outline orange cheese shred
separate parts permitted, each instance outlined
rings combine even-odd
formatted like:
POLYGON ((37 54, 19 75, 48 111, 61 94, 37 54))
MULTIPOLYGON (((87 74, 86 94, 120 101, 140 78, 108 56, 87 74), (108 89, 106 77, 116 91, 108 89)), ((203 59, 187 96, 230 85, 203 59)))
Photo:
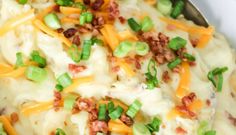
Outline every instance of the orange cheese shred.
POLYGON ((81 9, 72 7, 68 7, 60 6, 60 12, 65 15, 78 14, 82 13, 81 12, 81 9))
POLYGON ((9 72, 0 73, 0 78, 3 77, 9 77, 16 78, 21 76, 24 75, 26 68, 27 67, 21 67, 19 68, 14 70, 15 69, 14 68, 9 68, 8 70, 9 72), (14 69, 13 70, 12 70, 10 69, 14 69))
POLYGON ((119 120, 110 120, 108 123, 108 130, 115 133, 127 134, 132 135, 133 133, 132 129, 133 128, 129 127, 119 120))
POLYGON ((202 35, 199 40, 197 46, 197 48, 203 48, 208 44, 206 43, 210 43, 209 42, 212 37, 211 35, 202 35))
POLYGON ((17 135, 17 134, 15 130, 11 124, 7 116, 3 115, 4 116, 0 116, 0 122, 3 123, 3 127, 7 133, 9 135, 17 135))
POLYGON ((80 22, 79 20, 67 17, 65 17, 61 19, 61 23, 65 23, 78 24, 79 26, 80 22))
POLYGON ((86 76, 88 77, 83 77, 75 79, 74 79, 72 84, 63 90, 63 92, 68 93, 73 92, 76 88, 82 84, 88 83, 93 81, 94 79, 94 77, 92 76, 86 76))
POLYGON ((30 116, 30 115, 39 113, 50 109, 53 108, 53 101, 47 101, 49 102, 44 102, 36 103, 36 104, 25 107, 24 106, 21 110, 21 113, 25 115, 26 116, 30 116))
POLYGON ((42 31, 53 37, 57 38, 62 42, 69 47, 72 45, 71 41, 65 37, 64 36, 64 35, 58 33, 52 30, 46 26, 43 22, 38 19, 37 19, 33 22, 36 27, 42 31))
POLYGON ((0 74, 2 74, 10 72, 14 70, 14 68, 12 66, 0 63, 0 74))
POLYGON ((194 100, 188 107, 189 110, 195 112, 200 110, 200 108, 201 110, 204 104, 200 99, 196 99, 198 100, 194 100))
POLYGON ((39 13, 37 14, 36 18, 40 20, 43 20, 44 16, 45 16, 51 12, 55 10, 53 9, 55 9, 57 5, 52 5, 48 7, 39 13))
POLYGON ((103 30, 100 32, 102 32, 106 31, 103 36, 105 37, 105 39, 109 45, 112 50, 114 51, 115 49, 118 45, 119 44, 119 40, 117 35, 117 31, 115 30, 114 26, 109 24, 105 24, 103 30))
POLYGON ((118 33, 118 37, 120 41, 128 40, 128 39, 136 41, 138 40, 138 38, 128 30, 126 30, 118 33))
POLYGON ((180 98, 184 97, 188 92, 189 90, 190 80, 191 76, 190 71, 190 67, 188 63, 184 62, 183 61, 181 68, 180 77, 180 81, 178 87, 176 91, 176 96, 180 98))
POLYGON ((181 114, 176 108, 172 108, 174 109, 171 109, 169 113, 167 115, 167 119, 170 120, 175 118, 182 115, 181 114))
POLYGON ((21 25, 25 23, 33 20, 35 16, 34 14, 34 10, 32 10, 34 9, 30 10, 26 12, 11 19, 10 19, 4 24, 0 27, 0 36, 4 35, 4 34, 13 29, 14 29, 20 25, 21 25))
POLYGON ((117 59, 117 65, 121 67, 126 73, 129 77, 131 77, 135 76, 135 72, 133 70, 130 66, 130 65, 125 62, 125 61, 121 59, 117 59))

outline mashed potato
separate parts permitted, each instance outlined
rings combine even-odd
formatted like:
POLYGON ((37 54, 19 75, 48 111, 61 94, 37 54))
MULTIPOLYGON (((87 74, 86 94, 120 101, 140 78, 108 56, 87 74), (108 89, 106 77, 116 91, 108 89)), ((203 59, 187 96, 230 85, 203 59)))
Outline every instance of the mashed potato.
MULTIPOLYGON (((188 28, 187 30, 181 26, 163 20, 174 20, 162 15, 156 8, 142 0, 105 0, 105 4, 98 11, 89 9, 94 15, 93 20, 100 18, 104 19, 101 25, 89 22, 84 25, 76 24, 76 19, 81 21, 79 14, 74 9, 58 10, 54 7, 49 9, 56 3, 52 0, 29 0, 27 4, 23 5, 14 0, 0 0, 0 113, 1 117, 9 117, 14 131, 10 131, 5 124, 4 128, 9 135, 55 135, 60 128, 68 135, 95 135, 99 132, 123 135, 140 135, 145 133, 137 133, 134 127, 135 123, 150 124, 155 117, 160 120, 159 130, 147 132, 158 135, 174 135, 178 134, 191 135, 204 135, 208 131, 216 131, 216 135, 236 135, 236 120, 235 75, 236 65, 235 53, 223 36, 215 32, 209 33, 209 28, 198 27, 190 21, 185 20, 181 14, 176 21, 188 28), (111 101, 124 108, 123 114, 115 120, 109 119, 105 120, 91 120, 93 116, 98 117, 99 106, 102 102, 107 103, 111 101), (140 23, 147 16, 152 20, 152 29, 144 32, 134 32, 127 22, 130 17, 140 23), (51 12, 56 13, 59 18, 64 35, 56 30, 50 29, 40 15, 45 16, 51 12), (223 75, 223 81, 221 93, 208 78, 208 73, 218 67, 227 67, 227 71, 214 78, 219 82, 219 76, 223 75), (46 77, 38 82, 31 78, 25 73, 29 66, 37 67, 47 72, 46 77), (153 88, 148 87, 148 79, 147 74, 151 58, 155 61, 156 75, 154 76, 158 81, 153 88), (121 58, 114 53, 120 43, 126 41, 132 43, 132 48, 125 58, 121 58), (130 109, 134 101, 138 101, 141 105, 135 118, 128 124, 121 117, 132 118, 125 112, 130 109), (70 56, 68 42, 77 44, 77 48, 82 54, 82 60, 78 63, 70 56), (176 51, 169 48, 167 44, 178 36, 186 42, 184 47, 176 51), (146 42, 150 49, 145 55, 138 55, 134 50, 137 41, 146 42), (89 58, 85 60, 83 52, 86 41, 93 37, 103 40, 103 45, 99 42, 94 42, 90 45, 89 58), (40 67, 32 58, 32 53, 36 49, 40 57, 46 59, 46 67, 40 67), (58 80, 65 72, 69 77, 69 85, 64 87, 58 80), (201 47, 196 47, 193 41, 201 41, 203 36, 211 38, 201 47), (180 58, 182 62, 172 69, 168 65, 176 58, 180 58), (66 39, 66 31, 71 28, 78 31, 66 39), (67 100, 70 96, 75 97, 71 108, 67 108, 67 100), (185 57, 182 53, 187 53, 196 58, 194 62, 185 57), (54 87, 58 84, 65 88, 60 92, 54 87), (23 60, 23 65, 15 65, 19 58, 23 60), (91 110, 81 105, 83 102, 87 107, 96 106, 91 110), (37 22, 41 22, 49 31, 41 27, 37 22), (27 18, 28 13, 30 17, 20 22, 21 18, 27 18), (112 122, 118 124, 118 127, 112 126, 112 122), (19 51, 22 57, 16 57, 19 51), (75 41, 79 36, 80 42, 75 41), (66 18, 72 19, 65 22, 66 18), (195 27, 195 32, 191 31, 195 27), (53 32, 57 34, 49 34, 53 32)), ((6 124, 1 118, 0 123, 6 124)))

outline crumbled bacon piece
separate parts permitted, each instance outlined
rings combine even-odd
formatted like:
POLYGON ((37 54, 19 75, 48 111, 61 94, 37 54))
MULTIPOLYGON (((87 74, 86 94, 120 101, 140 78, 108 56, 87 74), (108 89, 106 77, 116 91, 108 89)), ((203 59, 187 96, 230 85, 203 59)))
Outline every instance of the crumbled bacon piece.
POLYGON ((72 43, 78 46, 79 46, 81 42, 80 41, 80 36, 79 35, 75 35, 72 40, 72 43))
POLYGON ((96 106, 94 100, 91 98, 79 98, 76 102, 76 104, 79 110, 83 110, 84 111, 90 112, 94 109, 95 109, 96 106))
POLYGON ((95 109, 91 110, 91 112, 89 114, 89 121, 94 121, 98 119, 98 110, 96 109, 95 109))
POLYGON ((54 101, 53 105, 55 109, 55 111, 59 111, 58 110, 61 105, 61 102, 62 98, 61 93, 57 91, 54 91, 54 101))
POLYGON ((180 73, 181 71, 181 67, 182 66, 178 65, 176 67, 171 70, 175 73, 180 73))
POLYGON ((105 24, 105 20, 104 17, 100 16, 97 16, 93 19, 92 24, 95 29, 99 29, 100 28, 105 24))
POLYGON ((126 19, 122 16, 121 16, 118 18, 121 24, 124 24, 126 21, 126 19))
POLYGON ((90 5, 90 2, 92 1, 88 0, 83 0, 83 3, 86 5, 90 5))
POLYGON ((109 3, 108 9, 109 13, 109 18, 113 20, 117 17, 118 17, 120 13, 119 9, 119 5, 114 1, 116 0, 111 0, 109 3))
POLYGON ((19 118, 17 113, 15 112, 14 112, 10 115, 11 123, 13 124, 17 122, 18 122, 19 118))
POLYGON ((124 114, 122 114, 120 118, 121 121, 128 126, 132 126, 133 125, 133 121, 132 118, 131 118, 128 116, 124 114))
POLYGON ((96 135, 97 132, 101 132, 106 133, 108 132, 108 124, 104 121, 100 121, 96 120, 98 121, 94 121, 90 123, 90 135, 96 135))
POLYGON ((228 112, 226 112, 228 118, 233 125, 234 126, 236 127, 236 117, 233 116, 233 115, 228 112))
POLYGON ((196 114, 188 109, 188 107, 184 106, 177 106, 176 109, 183 114, 188 117, 192 118, 196 118, 196 114))
POLYGON ((74 28, 70 28, 65 31, 63 33, 66 38, 70 38, 74 36, 76 34, 77 30, 74 28))
POLYGON ((211 102, 208 98, 206 101, 207 106, 210 106, 211 104, 211 102))
POLYGON ((196 98, 196 94, 192 92, 193 93, 191 93, 188 95, 183 97, 182 100, 182 104, 185 106, 189 106, 196 98))
POLYGON ((78 30, 80 34, 81 33, 82 34, 90 32, 94 29, 93 28, 92 24, 86 24, 83 26, 79 26, 78 30))
POLYGON ((112 68, 113 73, 114 72, 118 72, 120 70, 120 66, 115 66, 113 67, 112 68))
POLYGON ((61 33, 65 30, 62 28, 61 28, 57 29, 58 34, 59 33, 61 33))
POLYGON ((54 5, 53 7, 53 11, 58 12, 60 12, 60 6, 58 5, 54 5))
POLYGON ((183 61, 187 61, 188 60, 184 57, 184 53, 187 53, 187 49, 186 48, 182 48, 178 50, 176 51, 178 52, 176 52, 180 59, 185 60, 183 61))
POLYGON ((192 61, 193 62, 188 62, 191 67, 192 67, 196 66, 196 62, 192 61))
POLYGON ((82 65, 71 64, 70 63, 68 68, 71 73, 72 71, 72 74, 76 74, 85 70, 86 68, 86 66, 82 65))
POLYGON ((181 127, 177 127, 176 129, 176 133, 179 134, 187 134, 187 131, 185 130, 181 127))
POLYGON ((99 10, 102 6, 104 4, 104 0, 95 0, 95 2, 93 2, 91 6, 93 10, 99 10))
POLYGON ((190 40, 191 43, 194 48, 198 46, 197 45, 199 41, 198 39, 194 39, 190 40))
POLYGON ((169 75, 169 72, 168 71, 164 71, 162 75, 162 80, 166 83, 168 83, 171 79, 169 75))

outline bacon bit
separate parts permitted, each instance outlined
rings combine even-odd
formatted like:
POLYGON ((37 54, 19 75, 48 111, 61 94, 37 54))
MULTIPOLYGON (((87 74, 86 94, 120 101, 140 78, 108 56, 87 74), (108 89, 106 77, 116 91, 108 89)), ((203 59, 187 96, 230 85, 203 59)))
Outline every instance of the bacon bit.
POLYGON ((176 51, 178 52, 176 52, 179 57, 180 58, 185 61, 186 61, 188 60, 184 57, 184 53, 187 53, 187 49, 186 48, 182 48, 178 50, 176 51))
POLYGON ((58 5, 54 5, 53 7, 53 11, 58 12, 60 12, 60 6, 58 5))
POLYGON ((95 2, 93 2, 91 6, 93 10, 99 10, 102 6, 104 4, 104 0, 95 0, 95 2))
POLYGON ((207 106, 210 106, 211 104, 211 102, 208 98, 206 101, 207 106))
POLYGON ((229 120, 233 125, 234 126, 236 127, 236 117, 235 117, 231 114, 228 112, 226 112, 227 116, 229 120))
POLYGON ((62 28, 61 28, 57 29, 58 34, 59 33, 61 33, 65 30, 62 28))
POLYGON ((53 104, 55 111, 58 111, 60 106, 61 106, 61 102, 62 98, 61 93, 57 91, 54 91, 54 100, 53 104))
POLYGON ((78 46, 81 44, 80 40, 80 36, 79 35, 75 35, 72 40, 72 43, 78 46))
POLYGON ((6 108, 2 108, 1 110, 0 108, 0 115, 4 114, 6 110, 6 108))
POLYGON ((171 70, 175 73, 180 73, 181 69, 181 67, 182 66, 178 65, 176 67, 171 70))
POLYGON ((193 39, 189 41, 191 42, 191 43, 194 48, 196 48, 199 42, 199 39, 193 39))
POLYGON ((82 34, 90 32, 94 29, 93 28, 92 24, 86 24, 83 26, 79 26, 78 30, 80 34, 81 33, 82 34))
POLYGON ((187 134, 187 131, 185 130, 181 127, 177 127, 176 129, 176 133, 179 134, 187 134))
POLYGON ((99 29, 103 27, 102 26, 105 24, 105 20, 104 17, 100 16, 97 16, 93 19, 92 24, 95 29, 99 29))
POLYGON ((186 106, 176 106, 176 109, 181 113, 188 117, 193 118, 193 119, 196 118, 196 114, 188 109, 186 106))
POLYGON ((90 5, 90 0, 83 0, 83 3, 86 5, 90 5))
POLYGON ((130 117, 124 114, 122 114, 120 118, 121 121, 128 126, 132 126, 134 122, 130 117))
POLYGON ((99 120, 95 121, 91 123, 90 124, 90 135, 96 135, 97 132, 101 132, 106 133, 108 132, 108 124, 104 121, 97 121, 99 120))
POLYGON ((185 106, 189 106, 196 98, 196 94, 192 92, 193 93, 191 93, 188 95, 183 97, 182 100, 182 104, 185 106))
POLYGON ((168 24, 166 28, 168 29, 166 30, 172 31, 176 29, 176 27, 174 25, 168 24))
POLYGON ((56 132, 52 131, 51 130, 50 135, 55 135, 55 133, 56 132))
POLYGON ((64 125, 67 126, 68 125, 66 121, 64 121, 64 125))
POLYGON ((87 67, 83 65, 69 64, 68 68, 71 73, 72 71, 72 74, 76 74, 85 70, 86 68, 87 67))
POLYGON ((66 38, 70 38, 74 36, 76 34, 77 30, 74 28, 70 28, 65 31, 63 33, 66 38))
POLYGON ((120 66, 114 66, 116 67, 112 67, 112 72, 118 72, 120 70, 120 66))
POLYGON ((192 67, 196 66, 196 62, 188 62, 191 67, 192 67))
POLYGON ((126 19, 122 16, 121 16, 118 18, 121 24, 125 24, 126 23, 126 19))
POLYGON ((15 112, 14 112, 10 115, 11 123, 14 124, 17 122, 18 122, 19 118, 17 113, 15 112))
POLYGON ((119 5, 114 1, 116 0, 110 0, 109 7, 108 5, 109 17, 112 21, 113 20, 117 17, 119 16, 120 12, 118 8, 119 8, 119 5))
POLYGON ((84 111, 90 112, 94 109, 95 109, 96 106, 94 100, 91 98, 79 98, 76 102, 76 104, 79 110, 83 110, 84 111))
POLYGON ((235 98, 235 95, 232 91, 230 94, 232 98, 235 98))
POLYGON ((96 109, 95 109, 91 110, 91 112, 89 114, 89 121, 94 121, 98 119, 98 110, 96 109))
POLYGON ((135 59, 135 66, 137 69, 141 69, 141 65, 139 61, 135 59))
POLYGON ((168 83, 171 79, 169 75, 169 72, 168 71, 164 71, 162 75, 162 80, 166 83, 168 83))

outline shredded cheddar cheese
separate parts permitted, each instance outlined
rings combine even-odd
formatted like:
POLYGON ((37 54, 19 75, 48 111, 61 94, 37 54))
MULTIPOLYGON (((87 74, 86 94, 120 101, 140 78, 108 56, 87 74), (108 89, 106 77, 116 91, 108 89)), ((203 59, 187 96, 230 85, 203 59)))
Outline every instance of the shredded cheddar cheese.
POLYGON ((53 37, 57 38, 66 45, 70 47, 72 44, 69 39, 68 40, 65 36, 64 38, 64 35, 58 33, 52 30, 48 27, 41 21, 38 19, 37 19, 33 22, 36 27, 49 35, 53 37))
POLYGON ((39 13, 38 13, 36 17, 38 18, 36 19, 43 20, 44 16, 45 16, 51 12, 55 9, 56 5, 52 5, 48 7, 39 13))
POLYGON ((20 68, 13 70, 8 69, 9 71, 10 72, 0 73, 0 78, 3 77, 9 77, 16 78, 21 76, 24 75, 26 68, 27 67, 20 67, 20 68))
POLYGON ((65 15, 78 14, 82 13, 81 12, 81 9, 77 8, 69 7, 60 6, 60 12, 65 15))
POLYGON ((4 115, 2 116, 0 116, 0 122, 3 123, 3 126, 6 131, 8 135, 17 135, 17 134, 14 128, 11 124, 8 117, 4 115))
POLYGON ((39 113, 50 109, 53 108, 53 101, 47 101, 49 102, 45 102, 37 103, 33 105, 28 106, 21 109, 21 113, 25 115, 26 116, 30 116, 30 115, 39 113))
POLYGON ((61 23, 68 23, 75 24, 79 25, 80 23, 80 21, 79 20, 67 17, 65 17, 61 19, 61 23))
POLYGON ((0 27, 0 36, 1 36, 8 32, 9 31, 14 29, 20 25, 24 24, 25 23, 33 20, 35 16, 34 14, 34 10, 31 10, 27 11, 27 12, 17 16, 16 17, 9 20, 4 24, 0 27))
POLYGON ((121 41, 130 39, 131 40, 137 41, 138 39, 135 35, 128 30, 124 30, 126 31, 119 32, 118 35, 119 40, 121 41))
POLYGON ((74 79, 72 84, 63 90, 63 92, 68 93, 73 92, 76 88, 77 87, 82 84, 87 83, 88 83, 94 80, 94 77, 92 76, 86 76, 88 77, 83 77, 75 79, 74 79))
POLYGON ((132 128, 130 127, 129 127, 119 120, 110 120, 108 123, 108 130, 112 132, 124 134, 129 134, 129 135, 133 134, 132 128))

